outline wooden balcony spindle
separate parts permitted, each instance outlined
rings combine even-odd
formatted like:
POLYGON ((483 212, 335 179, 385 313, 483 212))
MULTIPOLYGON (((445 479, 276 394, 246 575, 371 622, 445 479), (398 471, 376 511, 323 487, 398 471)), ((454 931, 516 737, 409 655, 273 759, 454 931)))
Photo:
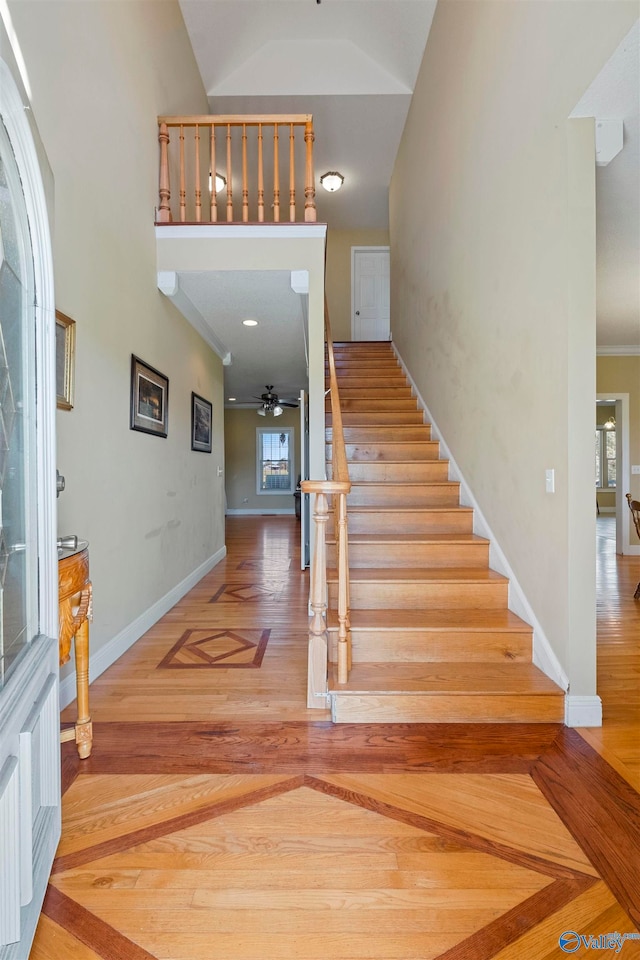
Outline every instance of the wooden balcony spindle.
POLYGON ((313 125, 311 120, 307 120, 305 127, 306 161, 305 190, 305 222, 316 222, 315 184, 314 179, 313 152, 313 146, 314 138, 313 125))
POLYGON ((294 124, 290 123, 290 140, 289 161, 290 169, 289 188, 290 222, 294 223, 296 218, 296 210, 295 206, 296 202, 295 191, 295 131, 294 124))
POLYGON ((246 124, 242 124, 242 219, 244 223, 248 222, 248 197, 247 158, 247 143, 246 124))
POLYGON ((226 176, 227 182, 226 186, 227 198, 227 222, 233 222, 232 180, 231 163, 232 152, 231 149, 232 144, 231 137, 231 125, 227 123, 227 128, 226 145, 227 149, 226 153, 227 161, 227 171, 226 176))
POLYGON ((279 145, 278 124, 274 123, 274 176, 273 199, 273 222, 279 222, 280 218, 280 191, 279 168, 279 145))
POLYGON ((171 222, 169 165, 168 156, 168 148, 170 140, 167 123, 160 123, 159 128, 160 160, 159 185, 159 199, 158 222, 165 223, 171 222))
POLYGON ((262 124, 258 123, 258 187, 257 196, 258 218, 258 222, 264 222, 264 179, 263 156, 263 139, 262 124))
POLYGON ((202 208, 201 193, 200 166, 200 140, 199 125, 195 124, 195 136, 194 140, 195 144, 195 214, 196 222, 201 222, 201 212, 202 208))
POLYGON ((215 124, 212 123, 210 129, 210 175, 211 179, 210 196, 210 221, 213 223, 217 221, 217 201, 216 178, 215 132, 215 124))
POLYGON ((186 197, 185 174, 184 136, 184 126, 180 125, 180 132, 179 136, 180 144, 180 191, 179 195, 180 201, 180 218, 181 222, 186 222, 186 197))

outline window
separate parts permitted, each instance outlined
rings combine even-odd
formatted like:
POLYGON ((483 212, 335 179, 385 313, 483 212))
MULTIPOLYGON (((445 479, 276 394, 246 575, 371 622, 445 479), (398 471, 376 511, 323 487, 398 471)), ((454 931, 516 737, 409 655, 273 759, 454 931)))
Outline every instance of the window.
POLYGON ((294 492, 293 479, 293 428, 288 428, 273 430, 257 428, 257 454, 256 458, 257 476, 257 494, 285 494, 294 492))
POLYGON ((615 490, 616 484, 616 429, 605 429, 599 426, 595 432, 595 479, 596 487, 600 489, 610 488, 615 490))

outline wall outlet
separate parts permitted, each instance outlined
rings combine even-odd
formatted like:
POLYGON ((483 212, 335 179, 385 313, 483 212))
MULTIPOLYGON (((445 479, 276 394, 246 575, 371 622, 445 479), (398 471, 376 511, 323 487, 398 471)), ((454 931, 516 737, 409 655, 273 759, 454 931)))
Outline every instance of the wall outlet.
POLYGON ((632 465, 631 468, 631 474, 636 475, 640 475, 640 465, 632 465))

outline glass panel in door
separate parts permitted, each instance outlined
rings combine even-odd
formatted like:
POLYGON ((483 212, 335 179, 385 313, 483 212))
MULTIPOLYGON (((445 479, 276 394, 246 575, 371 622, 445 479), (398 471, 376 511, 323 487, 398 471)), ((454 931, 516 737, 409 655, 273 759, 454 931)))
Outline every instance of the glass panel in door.
POLYGON ((0 122, 0 687, 4 686, 21 653, 38 633, 35 467, 35 384, 34 380, 35 308, 31 294, 33 271, 24 198, 15 160, 5 128, 0 122))

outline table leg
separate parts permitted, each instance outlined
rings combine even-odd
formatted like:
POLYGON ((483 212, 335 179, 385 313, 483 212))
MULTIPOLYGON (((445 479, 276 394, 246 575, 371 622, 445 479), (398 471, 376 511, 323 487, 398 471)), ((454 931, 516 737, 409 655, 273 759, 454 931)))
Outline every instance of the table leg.
POLYGON ((74 642, 76 671, 77 701, 76 740, 78 754, 82 760, 90 756, 92 745, 92 725, 89 710, 89 626, 88 619, 85 619, 76 633, 74 642))

